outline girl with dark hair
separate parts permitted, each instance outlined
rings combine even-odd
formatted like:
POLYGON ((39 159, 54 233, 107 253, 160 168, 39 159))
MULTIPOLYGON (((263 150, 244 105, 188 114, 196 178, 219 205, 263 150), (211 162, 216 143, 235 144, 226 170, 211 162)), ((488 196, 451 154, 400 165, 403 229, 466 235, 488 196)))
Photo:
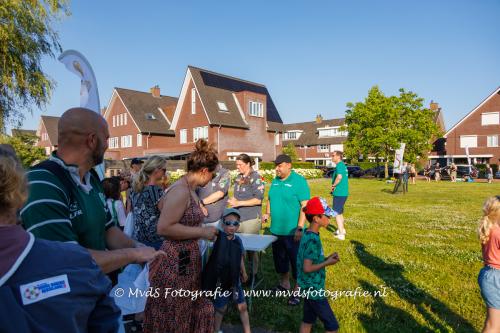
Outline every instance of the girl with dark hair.
MULTIPOLYGON (((236 178, 234 186, 234 196, 227 201, 231 207, 238 209, 241 215, 241 223, 238 232, 242 233, 259 234, 261 227, 262 200, 264 196, 264 185, 258 172, 253 169, 254 161, 246 154, 240 154, 236 159, 236 167, 239 173, 236 178)), ((254 281, 258 266, 258 258, 256 253, 252 253, 253 268, 251 284, 254 281)))
MULTIPOLYGON (((195 149, 190 155, 187 162, 187 174, 181 178, 167 189, 163 199, 163 207, 158 224, 158 234, 166 238, 161 247, 167 255, 157 257, 150 265, 150 286, 155 290, 178 290, 182 289, 194 292, 201 290, 201 258, 198 243, 198 239, 214 240, 218 230, 214 227, 202 227, 204 217, 200 205, 200 201, 195 192, 197 187, 206 185, 213 178, 218 162, 217 151, 202 138, 196 142, 195 149)), ((213 332, 214 326, 214 312, 212 303, 208 299, 200 297, 193 301, 190 297, 174 297, 170 294, 155 298, 148 298, 145 310, 144 333, 156 332, 182 333, 187 332, 199 333, 213 332)))

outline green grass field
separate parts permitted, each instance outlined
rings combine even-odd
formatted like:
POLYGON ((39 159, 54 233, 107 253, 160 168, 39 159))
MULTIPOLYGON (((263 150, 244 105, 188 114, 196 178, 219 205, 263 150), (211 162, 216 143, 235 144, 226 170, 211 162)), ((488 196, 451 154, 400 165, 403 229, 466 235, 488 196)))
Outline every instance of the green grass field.
MULTIPOLYGON (((334 239, 332 231, 322 230, 321 234, 325 255, 337 251, 341 259, 338 264, 327 268, 326 289, 334 291, 363 289, 370 292, 386 290, 387 296, 351 297, 340 297, 330 303, 340 323, 342 332, 471 332, 480 331, 485 317, 485 311, 477 283, 477 274, 482 266, 480 248, 475 231, 481 212, 482 205, 486 197, 500 193, 500 184, 472 183, 427 183, 421 180, 415 185, 410 185, 410 193, 391 195, 393 184, 367 179, 352 179, 350 183, 350 196, 346 204, 345 212, 347 235, 345 242, 334 239)), ((279 332, 297 332, 302 318, 302 306, 292 307, 286 305, 286 299, 266 298, 254 298, 252 311, 250 315, 252 326, 279 332)), ((262 268, 264 273, 263 289, 276 285, 278 278, 274 271, 270 247, 263 256, 262 268)), ((312 196, 321 195, 331 201, 329 194, 329 180, 323 179, 309 181, 312 196)), ((225 320, 236 324, 240 320, 234 309, 225 320)), ((319 320, 315 327, 316 333, 324 330, 319 320)))

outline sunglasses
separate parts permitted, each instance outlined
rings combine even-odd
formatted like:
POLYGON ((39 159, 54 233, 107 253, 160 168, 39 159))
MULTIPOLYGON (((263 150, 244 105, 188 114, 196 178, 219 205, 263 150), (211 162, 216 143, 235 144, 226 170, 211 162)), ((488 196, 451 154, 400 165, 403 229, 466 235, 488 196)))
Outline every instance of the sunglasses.
POLYGON ((227 220, 223 221, 224 225, 229 226, 236 226, 236 227, 240 225, 240 222, 238 221, 225 221, 227 220))

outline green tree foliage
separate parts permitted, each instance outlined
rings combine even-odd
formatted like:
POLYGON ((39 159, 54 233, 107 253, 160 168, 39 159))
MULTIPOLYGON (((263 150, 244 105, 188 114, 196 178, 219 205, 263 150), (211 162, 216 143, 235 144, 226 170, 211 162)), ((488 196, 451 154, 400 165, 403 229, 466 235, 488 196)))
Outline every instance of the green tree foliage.
POLYGON ((68 14, 67 0, 0 0, 0 133, 4 133, 7 121, 18 124, 24 119, 21 109, 31 112, 31 106, 45 107, 49 100, 55 83, 41 68, 41 60, 43 56, 55 57, 55 53, 61 51, 57 33, 51 28, 54 21, 68 14))
POLYGON ((282 152, 283 154, 287 154, 291 158, 293 162, 296 161, 298 161, 298 154, 296 148, 293 144, 294 143, 289 143, 287 146, 283 147, 282 152))
POLYGON ((432 110, 423 107, 423 99, 413 92, 400 89, 398 96, 385 96, 377 85, 370 89, 364 102, 348 103, 346 114, 346 128, 348 132, 348 139, 345 145, 345 151, 347 155, 355 159, 360 155, 373 157, 385 160, 386 170, 385 175, 388 176, 388 163, 393 160, 395 149, 399 148, 401 142, 406 143, 404 159, 410 162, 416 162, 417 157, 426 155, 432 148, 431 139, 441 135, 439 128, 435 121, 435 116, 432 110))
POLYGON ((35 162, 46 159, 45 150, 41 147, 37 147, 36 144, 39 138, 35 135, 23 134, 16 136, 10 136, 4 135, 0 136, 0 143, 12 145, 18 157, 22 163, 25 168, 32 166, 35 162))

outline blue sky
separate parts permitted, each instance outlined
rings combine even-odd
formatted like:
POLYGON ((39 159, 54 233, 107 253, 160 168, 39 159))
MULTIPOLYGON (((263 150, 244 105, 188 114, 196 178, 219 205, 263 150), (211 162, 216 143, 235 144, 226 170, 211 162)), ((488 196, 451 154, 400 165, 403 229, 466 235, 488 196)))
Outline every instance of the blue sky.
MULTIPOLYGON (((97 78, 102 106, 107 105, 114 86, 145 91, 158 83, 163 95, 178 96, 188 64, 267 85, 284 123, 312 121, 317 113, 325 118, 343 117, 346 103, 364 100, 370 86, 377 85, 387 94, 396 94, 400 86, 415 92, 428 102, 437 101, 443 109, 447 129, 469 112, 500 85, 500 0, 465 1, 461 0, 431 1, 371 0, 331 1, 73 1, 70 5, 72 14, 56 25, 63 49, 75 49, 85 55, 92 65, 97 78)), ((79 80, 55 59, 43 59, 44 70, 58 83, 47 109, 26 117, 22 127, 36 129, 41 114, 61 115, 64 110, 79 104, 79 80)))

